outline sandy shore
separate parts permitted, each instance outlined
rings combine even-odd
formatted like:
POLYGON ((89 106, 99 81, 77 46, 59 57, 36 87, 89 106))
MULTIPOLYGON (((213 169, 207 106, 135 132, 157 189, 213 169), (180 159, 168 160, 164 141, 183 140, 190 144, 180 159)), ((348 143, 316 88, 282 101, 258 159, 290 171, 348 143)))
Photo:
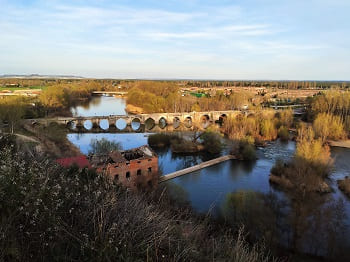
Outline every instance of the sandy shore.
POLYGON ((144 113, 144 110, 140 107, 139 107, 129 104, 128 103, 125 109, 128 113, 135 114, 140 114, 144 113))
POLYGON ((328 141, 330 146, 335 147, 337 147, 350 148, 350 138, 349 140, 333 141, 328 141))

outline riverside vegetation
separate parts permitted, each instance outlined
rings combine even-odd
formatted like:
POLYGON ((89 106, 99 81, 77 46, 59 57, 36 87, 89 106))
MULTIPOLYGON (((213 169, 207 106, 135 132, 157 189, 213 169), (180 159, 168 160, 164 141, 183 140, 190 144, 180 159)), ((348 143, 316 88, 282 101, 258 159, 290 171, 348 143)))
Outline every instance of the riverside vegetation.
POLYGON ((206 217, 196 217, 188 209, 178 206, 167 197, 166 191, 161 189, 152 195, 134 194, 129 193, 92 170, 76 168, 64 169, 42 155, 38 155, 34 152, 19 150, 12 136, 0 136, 0 194, 1 198, 0 207, 1 218, 0 223, 0 261, 7 261, 132 261, 243 261, 269 261, 273 260, 261 246, 251 246, 245 239, 245 235, 242 230, 234 231, 224 226, 220 226, 206 217))
POLYGON ((217 154, 221 152, 223 145, 221 141, 221 137, 219 133, 209 129, 203 132, 195 132, 193 137, 188 138, 175 134, 167 134, 161 133, 148 136, 148 144, 152 147, 170 147, 174 153, 191 153, 206 152, 212 154, 217 154))
MULTIPOLYGON (((281 239, 287 239, 286 246, 297 252, 305 252, 305 243, 312 243, 308 251, 313 254, 335 258, 346 258, 344 235, 344 208, 341 202, 332 201, 325 206, 325 199, 319 196, 319 185, 327 180, 331 164, 327 139, 340 139, 349 135, 348 122, 348 96, 343 92, 338 91, 324 93, 309 100, 308 116, 309 127, 294 123, 290 109, 277 114, 269 110, 256 110, 255 116, 232 118, 227 118, 221 130, 229 137, 239 143, 238 152, 250 154, 257 145, 264 144, 264 141, 283 137, 287 138, 286 130, 299 127, 296 156, 288 163, 279 162, 271 173, 277 176, 287 178, 292 187, 284 187, 291 200, 291 212, 287 215, 284 209, 284 203, 277 201, 275 196, 251 192, 237 192, 229 195, 222 211, 225 215, 224 224, 232 230, 229 234, 227 228, 220 231, 206 220, 198 220, 181 209, 172 209, 168 198, 163 194, 151 196, 129 194, 106 181, 100 176, 85 170, 64 170, 45 158, 16 152, 12 143, 3 143, 1 153, 1 182, 3 198, 1 214, 6 214, 1 225, 1 251, 5 260, 20 260, 24 258, 61 260, 65 259, 88 260, 94 259, 147 260, 167 259, 172 260, 210 260, 214 257, 219 260, 244 258, 246 254, 252 262, 261 259, 269 260, 259 251, 252 249, 236 235, 244 221, 248 239, 253 243, 263 237, 271 250, 278 249, 281 239), (57 197, 52 186, 57 184, 60 186, 57 197), (56 230, 53 235, 46 235, 47 228, 56 230), (163 243, 169 243, 177 249, 172 249, 163 243), (44 188, 38 189, 36 184, 43 184, 44 188), (319 239, 320 233, 326 238, 319 239), (17 231, 22 227, 26 231, 17 231)), ((193 98, 197 101, 208 101, 202 98, 193 98)), ((224 94, 223 99, 228 99, 224 94)), ((54 105, 52 112, 56 110, 54 105)))

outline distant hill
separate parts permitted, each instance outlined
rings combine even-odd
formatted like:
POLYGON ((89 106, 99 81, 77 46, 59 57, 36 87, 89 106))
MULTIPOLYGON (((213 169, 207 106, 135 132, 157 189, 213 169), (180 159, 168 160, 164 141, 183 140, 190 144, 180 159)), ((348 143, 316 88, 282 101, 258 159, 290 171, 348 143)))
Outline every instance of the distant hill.
POLYGON ((63 79, 82 79, 85 77, 70 75, 47 75, 33 74, 25 75, 7 74, 3 74, 5 75, 0 75, 0 78, 24 78, 26 79, 31 78, 36 79, 40 78, 44 79, 46 78, 63 79))

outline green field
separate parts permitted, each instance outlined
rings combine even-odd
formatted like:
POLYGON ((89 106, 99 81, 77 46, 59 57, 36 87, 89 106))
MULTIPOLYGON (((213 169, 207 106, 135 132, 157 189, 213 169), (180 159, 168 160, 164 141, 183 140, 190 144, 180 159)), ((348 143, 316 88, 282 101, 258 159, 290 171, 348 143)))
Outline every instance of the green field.
POLYGON ((47 89, 47 86, 37 86, 21 87, 8 87, 0 86, 0 91, 7 90, 13 91, 20 90, 24 90, 39 89, 43 90, 47 89))

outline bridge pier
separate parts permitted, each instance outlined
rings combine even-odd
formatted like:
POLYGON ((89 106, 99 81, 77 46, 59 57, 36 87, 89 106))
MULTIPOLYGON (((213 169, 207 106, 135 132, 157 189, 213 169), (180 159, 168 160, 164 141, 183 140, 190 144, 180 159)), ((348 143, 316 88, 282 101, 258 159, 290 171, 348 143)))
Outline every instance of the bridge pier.
POLYGON ((116 123, 117 119, 113 118, 110 118, 108 119, 109 129, 113 128, 112 129, 116 128, 116 123))
POLYGON ((29 120, 43 125, 47 125, 53 122, 69 127, 69 123, 74 123, 77 131, 85 129, 84 124, 85 121, 91 121, 92 125, 91 130, 87 130, 87 132, 121 132, 130 130, 132 132, 141 132, 145 130, 151 131, 158 127, 163 130, 165 130, 171 126, 173 130, 177 129, 179 127, 186 127, 185 130, 191 130, 196 124, 200 124, 201 128, 206 128, 211 124, 218 123, 222 123, 227 117, 239 114, 248 114, 252 112, 232 111, 193 112, 183 113, 157 113, 153 114, 123 115, 101 116, 79 117, 64 117, 40 119, 33 119, 29 120), (121 119, 125 120, 126 126, 124 130, 119 130, 116 124, 116 122, 121 119), (107 121, 109 126, 107 130, 102 129, 100 125, 102 120, 107 121), (132 124, 136 122, 140 123, 140 127, 137 131, 132 129, 132 124))
POLYGON ((100 128, 100 122, 99 124, 100 120, 101 119, 93 119, 89 120, 92 122, 92 128, 100 128))

